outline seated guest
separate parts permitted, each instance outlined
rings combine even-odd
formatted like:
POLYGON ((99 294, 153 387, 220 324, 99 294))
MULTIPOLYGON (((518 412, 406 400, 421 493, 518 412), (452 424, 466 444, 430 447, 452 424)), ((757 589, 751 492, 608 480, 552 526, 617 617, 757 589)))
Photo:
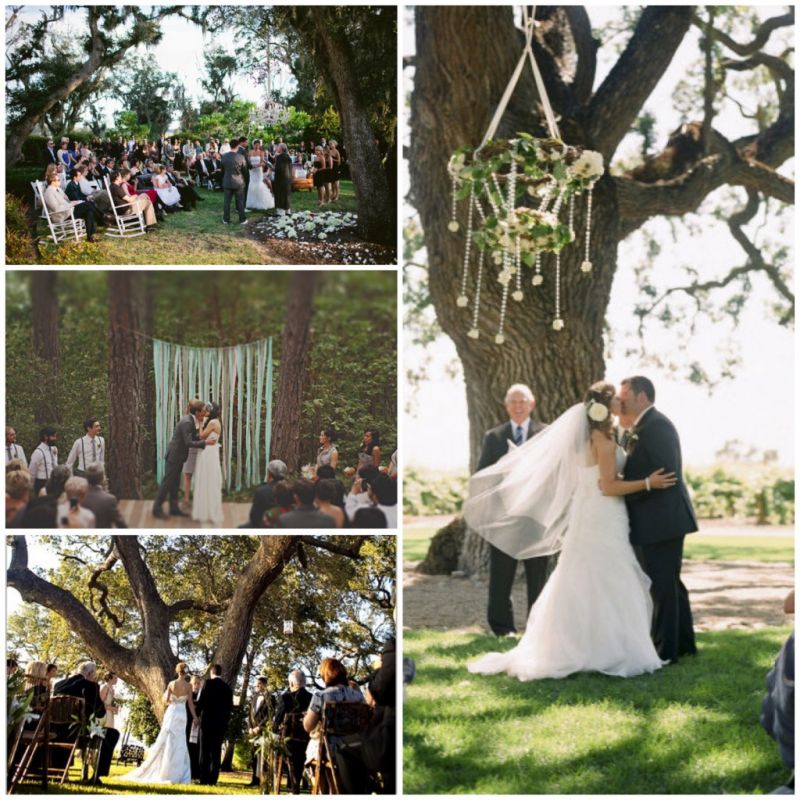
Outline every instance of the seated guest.
MULTIPOLYGON (((102 719, 107 712, 100 694, 97 682, 97 667, 95 663, 87 661, 80 665, 75 674, 56 683, 54 687, 54 695, 67 695, 84 698, 85 704, 85 715, 102 719)), ((113 728, 105 728, 105 736, 102 740, 96 773, 101 777, 108 775, 114 750, 119 739, 119 731, 113 728)), ((77 734, 74 725, 52 726, 57 741, 74 741, 77 734)), ((60 748, 53 748, 50 752, 51 763, 55 766, 66 766, 67 751, 60 748)))
POLYGON ((147 186, 152 184, 150 178, 135 179, 132 174, 124 181, 123 186, 127 191, 130 196, 134 197, 138 195, 143 195, 149 198, 155 210, 157 220, 161 222, 165 221, 164 210, 164 206, 159 199, 156 190, 147 186))
POLYGON ((337 493, 336 482, 330 479, 323 479, 316 482, 316 504, 320 511, 331 516, 335 522, 335 527, 340 528, 344 527, 345 521, 345 515, 344 510, 333 503, 337 493))
POLYGON ((203 201, 196 191, 193 185, 185 179, 178 176, 172 167, 168 167, 166 171, 166 176, 169 181, 179 192, 181 205, 187 208, 195 209, 198 201, 203 201))
POLYGON ((5 513, 6 527, 13 528, 21 527, 22 520, 31 497, 32 482, 30 474, 27 469, 22 466, 21 462, 8 462, 6 474, 6 509, 5 513), (20 466, 16 469, 9 469, 10 465, 15 463, 20 466))
MULTIPOLYGON (((397 485, 394 480, 383 474, 377 474, 367 485, 367 496, 370 503, 383 512, 386 518, 388 528, 397 528, 397 485)), ((345 509, 349 520, 353 519, 357 510, 364 506, 363 499, 358 496, 364 492, 354 494, 357 485, 354 484, 353 492, 346 498, 345 509)))
POLYGON ((275 505, 273 494, 274 484, 285 479, 288 472, 287 466, 283 461, 276 459, 267 463, 267 477, 265 483, 256 488, 254 495, 249 517, 249 525, 244 527, 258 528, 264 526, 264 513, 275 505))
POLYGON ((65 193, 70 200, 85 201, 89 202, 94 206, 97 224, 103 224, 103 211, 110 211, 110 203, 107 193, 103 190, 96 190, 85 177, 86 167, 78 165, 71 170, 65 193))
POLYGON ((345 499, 345 507, 348 518, 352 519, 355 512, 358 508, 371 506, 372 502, 368 493, 369 485, 379 474, 378 470, 371 465, 360 468, 358 472, 358 476, 354 482, 349 493, 345 499))
POLYGON ((49 215, 52 221, 57 223, 64 222, 72 217, 84 219, 88 241, 93 242, 96 229, 96 210, 93 205, 85 201, 76 201, 70 202, 61 188, 59 175, 54 169, 51 173, 48 166, 49 177, 47 187, 44 192, 44 201, 47 207, 49 215))
POLYGON ((23 513, 20 528, 29 529, 50 528, 54 529, 58 527, 57 522, 57 502, 55 498, 44 496, 46 497, 32 497, 29 502, 23 513))
POLYGON ((357 509, 349 526, 350 528, 361 529, 382 529, 388 527, 386 516, 380 509, 374 506, 365 506, 357 509))
POLYGON ((156 215, 149 197, 142 195, 131 196, 123 186, 123 182, 130 176, 129 170, 126 169, 112 173, 110 186, 113 201, 119 214, 140 213, 144 214, 144 221, 147 229, 152 230, 156 225, 156 215))
POLYGON ((58 525, 62 528, 94 528, 96 521, 94 513, 81 505, 88 491, 88 483, 86 478, 74 476, 68 479, 64 488, 67 499, 65 503, 58 503, 58 525))
POLYGON ((66 483, 72 475, 71 469, 66 465, 56 465, 53 468, 45 484, 40 493, 40 495, 48 496, 53 498, 59 503, 66 502, 65 489, 66 483))
POLYGON ((389 465, 387 472, 388 476, 392 478, 396 479, 398 475, 397 449, 392 454, 390 458, 389 465))
POLYGON ((106 492, 103 485, 105 477, 103 464, 95 463, 88 466, 86 472, 86 478, 88 482, 88 490, 81 502, 82 506, 92 512, 95 516, 95 527, 104 529, 113 527, 120 528, 127 528, 127 524, 122 517, 118 507, 118 500, 114 495, 106 492))
MULTIPOLYGON (((306 682, 305 674, 299 669, 290 673, 288 681, 288 689, 279 696, 272 724, 273 733, 280 733, 286 714, 296 714, 305 713, 308 709, 312 699, 311 693, 305 688, 306 682)), ((292 731, 294 735, 284 741, 289 754, 289 783, 292 794, 299 794, 308 739, 307 735, 299 736, 300 731, 292 731)))
POLYGON ((291 484, 286 481, 280 481, 274 485, 273 492, 274 505, 266 511, 263 520, 264 527, 275 527, 280 517, 294 510, 295 500, 291 484))
MULTIPOLYGON (((304 729, 309 733, 310 737, 306 753, 306 764, 316 761, 319 756, 319 746, 321 727, 320 723, 322 715, 323 706, 328 702, 364 702, 364 698, 360 690, 352 688, 348 685, 348 678, 345 668, 341 662, 334 658, 324 658, 320 666, 320 675, 325 685, 325 689, 313 695, 307 711, 303 720, 304 729)), ((331 737, 331 745, 335 751, 337 743, 336 737, 331 737)))
POLYGON ((315 483, 305 479, 298 479, 292 485, 292 490, 295 498, 296 508, 292 511, 282 515, 278 520, 275 527, 280 528, 310 528, 332 528, 336 526, 333 517, 318 510, 314 505, 314 501, 316 493, 315 483))
POLYGON ((315 480, 332 480, 335 487, 335 495, 332 504, 343 509, 344 505, 345 491, 344 484, 336 477, 336 473, 333 467, 329 465, 324 465, 316 469, 315 476, 315 480))
MULTIPOLYGON (((36 660, 29 663, 26 668, 25 673, 25 682, 27 691, 32 693, 32 708, 41 708, 49 694, 49 682, 47 678, 47 665, 45 662, 36 660)), ((33 721, 33 727, 35 727, 35 721, 33 721)))
POLYGON ((183 208, 181 201, 181 196, 177 188, 171 184, 166 174, 166 168, 161 164, 155 165, 155 172, 153 176, 153 186, 158 194, 160 200, 166 207, 168 211, 176 209, 183 208))

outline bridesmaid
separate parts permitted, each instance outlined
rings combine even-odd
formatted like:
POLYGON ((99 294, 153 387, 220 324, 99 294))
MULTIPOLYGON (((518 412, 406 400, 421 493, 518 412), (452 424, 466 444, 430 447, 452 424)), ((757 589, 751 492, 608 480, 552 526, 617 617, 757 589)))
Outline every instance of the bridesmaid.
POLYGON ((378 431, 374 428, 366 429, 363 439, 362 446, 358 454, 358 469, 367 466, 379 467, 381 458, 380 439, 378 431))
POLYGON ((328 465, 335 469, 338 461, 338 451, 334 443, 335 433, 332 428, 326 428, 320 432, 319 438, 320 446, 317 453, 316 466, 317 469, 324 465, 328 465))

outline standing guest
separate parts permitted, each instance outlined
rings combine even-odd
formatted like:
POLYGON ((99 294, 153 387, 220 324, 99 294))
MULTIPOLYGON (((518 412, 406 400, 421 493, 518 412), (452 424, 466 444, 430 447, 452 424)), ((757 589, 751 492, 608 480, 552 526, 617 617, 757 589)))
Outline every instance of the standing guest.
POLYGON ((283 461, 276 459, 267 463, 267 477, 265 483, 256 488, 249 516, 249 526, 241 526, 255 528, 264 527, 264 516, 267 511, 275 506, 274 494, 274 488, 277 483, 284 480, 288 472, 288 467, 283 461))
POLYGON ((316 491, 315 484, 305 479, 298 479, 292 485, 292 491, 297 505, 295 509, 283 515, 278 519, 275 528, 332 528, 336 526, 333 517, 322 512, 314 506, 316 491))
POLYGON ((47 482, 54 467, 58 464, 57 433, 55 428, 47 426, 39 431, 39 444, 31 454, 30 467, 30 472, 34 481, 33 488, 33 494, 37 496, 47 482))
POLYGON ((58 526, 62 528, 96 528, 96 521, 94 513, 81 505, 88 492, 88 481, 82 477, 69 477, 64 486, 64 492, 66 496, 66 502, 58 504, 58 526))
POLYGON ((380 438, 378 431, 374 428, 369 428, 365 432, 362 442, 362 446, 358 454, 358 468, 369 466, 379 467, 381 459, 380 438))
POLYGON ((88 242, 93 242, 96 229, 96 209, 88 202, 79 200, 70 202, 61 187, 61 181, 57 172, 52 172, 48 184, 44 192, 44 201, 47 207, 52 222, 64 222, 72 217, 83 219, 85 223, 88 242))
POLYGON ((69 161, 68 151, 69 147, 69 143, 68 138, 62 137, 60 141, 59 149, 57 151, 57 158, 59 163, 66 167, 69 161))
POLYGON ((75 441, 66 462, 67 466, 71 469, 73 474, 79 476, 85 476, 89 464, 95 464, 104 465, 105 449, 105 439, 100 435, 101 425, 97 417, 90 417, 83 421, 85 435, 75 441))
POLYGON ((342 158, 340 153, 337 148, 337 141, 332 139, 329 143, 329 155, 331 159, 331 174, 330 178, 331 196, 331 202, 338 200, 340 193, 340 179, 342 158))
POLYGON ((143 213, 146 229, 151 230, 155 228, 157 222, 153 205, 148 196, 140 194, 132 197, 123 185, 130 175, 130 171, 126 169, 110 173, 110 187, 113 201, 118 210, 123 214, 134 213, 143 213))
POLYGON ((334 443, 335 431, 331 428, 327 428, 321 431, 319 438, 320 444, 317 455, 316 464, 317 469, 324 465, 329 465, 335 469, 338 462, 338 451, 334 443))
MULTIPOLYGON (((252 737, 260 737, 265 722, 271 717, 271 711, 268 690, 268 681, 266 677, 258 676, 256 683, 256 690, 249 703, 248 716, 248 734, 252 737)), ((263 766, 259 747, 256 747, 253 754, 252 763, 252 776, 250 786, 259 786, 263 766)))
POLYGON ((246 224, 245 207, 245 179, 248 173, 248 166, 247 159, 238 149, 238 140, 230 139, 230 150, 223 155, 221 165, 223 173, 222 180, 222 186, 224 191, 223 212, 223 224, 230 224, 230 212, 231 202, 234 197, 240 224, 246 224))
POLYGON ((106 492, 103 486, 105 478, 104 468, 102 464, 97 463, 88 465, 86 472, 86 477, 89 487, 87 492, 81 503, 83 507, 88 509, 95 515, 96 527, 104 529, 113 527, 124 528, 128 527, 119 510, 117 498, 112 494, 106 492))
POLYGON ((103 702, 105 709, 104 728, 116 728, 115 722, 115 718, 119 710, 115 703, 115 688, 118 681, 118 677, 114 672, 108 671, 104 678, 104 682, 100 687, 100 698, 103 702))
POLYGON ((11 528, 17 528, 22 527, 22 523, 31 495, 31 481, 30 474, 26 469, 21 469, 21 462, 19 462, 20 468, 16 469, 8 469, 5 480, 6 488, 6 509, 5 513, 6 527, 11 528))
POLYGON ((277 154, 275 162, 273 185, 276 209, 279 216, 284 215, 290 211, 291 205, 292 177, 293 178, 291 159, 287 153, 287 149, 285 144, 281 143, 277 145, 277 154))
MULTIPOLYGON (((288 681, 288 689, 279 696, 276 706, 275 715, 272 722, 272 729, 275 734, 280 732, 287 714, 303 714, 307 711, 312 699, 312 695, 306 688, 306 678, 304 673, 298 669, 290 673, 288 681)), ((292 794, 299 794, 308 737, 299 735, 300 731, 292 729, 290 738, 283 740, 289 752, 289 781, 292 794)))
POLYGON ((6 463, 13 460, 20 460, 27 468, 28 462, 23 448, 16 443, 16 432, 12 427, 6 426, 6 463))
POLYGON ((165 140, 163 147, 163 155, 165 164, 172 166, 174 162, 175 153, 175 149, 173 145, 171 140, 165 140))
POLYGON ((312 170, 313 187, 317 190, 319 208, 327 202, 326 185, 326 160, 322 146, 317 146, 314 155, 312 170))
POLYGON ((334 504, 335 497, 337 492, 335 480, 327 479, 323 479, 316 482, 316 504, 319 510, 325 514, 329 515, 334 519, 335 527, 340 528, 344 527, 345 521, 345 514, 342 508, 334 504))
POLYGON ((59 159, 58 152, 54 146, 54 141, 52 138, 48 138, 43 154, 43 162, 45 166, 58 163, 59 159))

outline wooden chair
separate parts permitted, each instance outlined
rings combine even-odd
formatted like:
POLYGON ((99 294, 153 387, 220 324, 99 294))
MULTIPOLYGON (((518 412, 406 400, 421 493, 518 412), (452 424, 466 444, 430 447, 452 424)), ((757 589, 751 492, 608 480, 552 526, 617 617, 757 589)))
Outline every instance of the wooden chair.
POLYGON ((321 794, 321 781, 323 774, 327 780, 328 793, 341 794, 340 783, 334 757, 335 738, 361 733, 367 728, 371 714, 371 708, 363 702, 344 701, 325 703, 322 710, 319 752, 314 769, 314 777, 311 794, 321 794))
POLYGON ((44 181, 32 181, 31 185, 34 191, 35 203, 35 208, 41 208, 42 216, 46 221, 55 245, 70 238, 77 242, 86 237, 86 228, 84 219, 75 218, 73 208, 69 218, 61 222, 53 221, 44 199, 44 181))
MULTIPOLYGON (((40 680, 26 679, 25 693, 33 693, 30 713, 38 715, 34 725, 25 725, 24 721, 20 721, 11 736, 8 745, 8 791, 9 795, 25 775, 33 754, 39 746, 47 747, 49 715, 49 691, 42 691, 40 680), (21 757, 17 763, 17 756, 21 751, 21 757)), ((46 790, 47 784, 47 771, 41 770, 42 788, 46 790)))
POLYGON ((131 208, 127 204, 123 206, 116 206, 110 188, 108 176, 104 176, 103 180, 105 188, 108 193, 110 204, 116 225, 117 233, 106 231, 106 236, 117 238, 132 238, 146 234, 143 215, 141 211, 121 213, 117 209, 127 209, 131 208))
POLYGON ((292 773, 293 765, 290 748, 292 743, 301 743, 306 744, 310 738, 303 726, 304 712, 299 711, 286 714, 283 719, 280 731, 280 741, 289 752, 289 757, 281 751, 278 755, 275 768, 274 787, 273 794, 280 794, 284 774, 287 779, 287 787, 290 791, 294 778, 299 782, 303 774, 295 776, 292 773))

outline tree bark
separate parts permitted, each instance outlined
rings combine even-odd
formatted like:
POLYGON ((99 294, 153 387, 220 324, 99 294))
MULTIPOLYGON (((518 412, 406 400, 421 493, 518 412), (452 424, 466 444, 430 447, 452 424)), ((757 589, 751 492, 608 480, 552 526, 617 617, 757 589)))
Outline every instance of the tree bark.
POLYGON ((288 293, 286 317, 282 338, 277 396, 273 418, 272 457, 283 460, 292 472, 300 467, 300 424, 302 413, 302 402, 307 381, 308 357, 310 346, 310 325, 313 312, 314 292, 317 273, 309 271, 293 272, 288 293))
POLYGON ((109 371, 108 382, 109 404, 109 455, 107 467, 111 492, 122 498, 142 498, 143 444, 147 420, 144 415, 146 386, 144 329, 145 305, 144 272, 112 271, 108 272, 109 316, 109 371))
POLYGON ((154 301, 154 275, 151 271, 145 274, 143 327, 144 343, 145 382, 144 387, 144 416, 145 424, 143 428, 144 433, 142 461, 143 473, 156 472, 156 453, 155 430, 153 422, 156 418, 155 395, 155 376, 152 368, 153 360, 153 347, 152 340, 155 334, 154 301))
POLYGON ((57 271, 35 271, 31 273, 32 338, 34 356, 43 362, 40 372, 41 377, 34 414, 36 422, 42 425, 60 422, 61 418, 59 403, 60 369, 59 346, 59 311, 56 293, 57 271))
POLYGON ((359 99, 359 77, 355 69, 349 43, 330 20, 330 10, 324 6, 309 6, 306 11, 312 21, 322 47, 315 52, 320 72, 331 86, 341 120, 343 135, 358 205, 358 234, 365 240, 390 245, 396 244, 396 195, 391 194, 387 176, 382 164, 376 137, 369 120, 369 111, 359 99))

